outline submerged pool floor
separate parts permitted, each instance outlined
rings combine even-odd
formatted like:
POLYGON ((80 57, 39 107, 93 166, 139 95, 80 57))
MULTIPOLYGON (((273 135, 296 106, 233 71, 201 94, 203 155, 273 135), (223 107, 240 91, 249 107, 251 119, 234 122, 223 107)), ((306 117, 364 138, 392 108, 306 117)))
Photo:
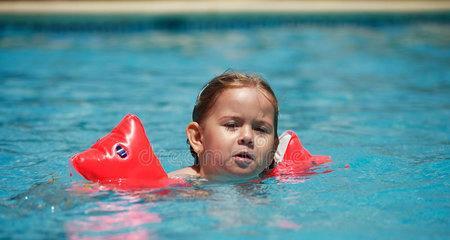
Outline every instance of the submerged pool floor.
POLYGON ((415 21, 402 24, 302 24, 259 27, 171 31, 158 29, 137 31, 46 31, 3 28, 0 32, 0 210, 0 238, 123 238, 127 237, 169 239, 177 238, 314 239, 446 239, 450 234, 450 125, 450 27, 448 22, 415 21), (279 133, 289 128, 297 131, 305 146, 313 153, 331 155, 334 162, 317 171, 331 170, 330 173, 301 177, 285 182, 269 179, 261 183, 200 185, 191 189, 173 189, 165 198, 154 192, 115 192, 107 191, 79 193, 69 189, 84 183, 79 176, 69 176, 68 157, 86 148, 106 133, 127 113, 137 114, 142 120, 155 150, 168 171, 193 163, 185 142, 184 128, 189 121, 196 95, 206 81, 230 68, 236 70, 261 73, 272 86, 280 101, 279 133))

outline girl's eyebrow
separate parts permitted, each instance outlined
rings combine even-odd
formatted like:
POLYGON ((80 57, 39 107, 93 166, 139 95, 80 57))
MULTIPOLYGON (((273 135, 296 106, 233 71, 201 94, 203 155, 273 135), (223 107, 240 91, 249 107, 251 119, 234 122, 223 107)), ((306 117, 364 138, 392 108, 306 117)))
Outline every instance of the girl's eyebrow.
MULTIPOLYGON (((241 121, 242 119, 241 117, 233 115, 225 115, 227 116, 223 116, 219 118, 219 121, 231 119, 234 120, 241 121)), ((256 125, 263 125, 268 127, 273 128, 273 125, 268 122, 264 120, 257 120, 255 121, 256 125)))
POLYGON ((223 116, 218 119, 221 120, 225 120, 230 119, 237 120, 241 120, 242 118, 238 116, 232 115, 225 115, 227 116, 223 116))
POLYGON ((268 122, 264 120, 256 120, 255 122, 260 125, 266 125, 271 126, 273 125, 268 122))
POLYGON ((271 131, 273 129, 273 125, 266 121, 262 120, 257 120, 255 121, 257 125, 261 126, 265 126, 270 128, 271 131))

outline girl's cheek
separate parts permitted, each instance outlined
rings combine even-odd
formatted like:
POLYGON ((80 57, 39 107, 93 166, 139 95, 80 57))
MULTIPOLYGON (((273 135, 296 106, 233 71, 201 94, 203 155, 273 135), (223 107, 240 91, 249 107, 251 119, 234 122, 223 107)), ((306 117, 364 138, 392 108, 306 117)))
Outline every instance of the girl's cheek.
POLYGON ((269 135, 265 135, 257 138, 255 142, 256 142, 256 146, 261 148, 268 149, 268 148, 272 149, 273 147, 274 142, 273 141, 269 135))

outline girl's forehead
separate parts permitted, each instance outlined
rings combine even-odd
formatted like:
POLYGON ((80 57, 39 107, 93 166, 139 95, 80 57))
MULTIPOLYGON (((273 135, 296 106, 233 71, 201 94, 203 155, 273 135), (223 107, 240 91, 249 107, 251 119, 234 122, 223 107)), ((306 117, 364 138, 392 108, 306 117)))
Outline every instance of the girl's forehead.
POLYGON ((274 113, 274 107, 267 97, 267 94, 265 94, 259 89, 255 87, 244 87, 240 88, 233 88, 224 90, 218 97, 213 105, 211 109, 211 113, 220 114, 229 114, 238 113, 243 114, 256 115, 260 117, 268 117, 273 119, 274 113))

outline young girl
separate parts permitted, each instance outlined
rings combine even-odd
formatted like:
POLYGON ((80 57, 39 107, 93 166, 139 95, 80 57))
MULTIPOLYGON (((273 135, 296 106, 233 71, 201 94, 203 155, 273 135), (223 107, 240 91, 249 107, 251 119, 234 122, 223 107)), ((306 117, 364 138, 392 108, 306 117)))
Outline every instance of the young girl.
POLYGON ((278 115, 278 103, 274 93, 268 84, 260 76, 244 74, 236 72, 227 72, 209 81, 198 96, 192 115, 192 122, 186 127, 187 141, 190 146, 191 153, 195 159, 195 165, 169 173, 169 177, 179 177, 184 178, 195 177, 216 181, 249 180, 257 177, 272 166, 274 156, 278 143, 277 129, 278 115))

